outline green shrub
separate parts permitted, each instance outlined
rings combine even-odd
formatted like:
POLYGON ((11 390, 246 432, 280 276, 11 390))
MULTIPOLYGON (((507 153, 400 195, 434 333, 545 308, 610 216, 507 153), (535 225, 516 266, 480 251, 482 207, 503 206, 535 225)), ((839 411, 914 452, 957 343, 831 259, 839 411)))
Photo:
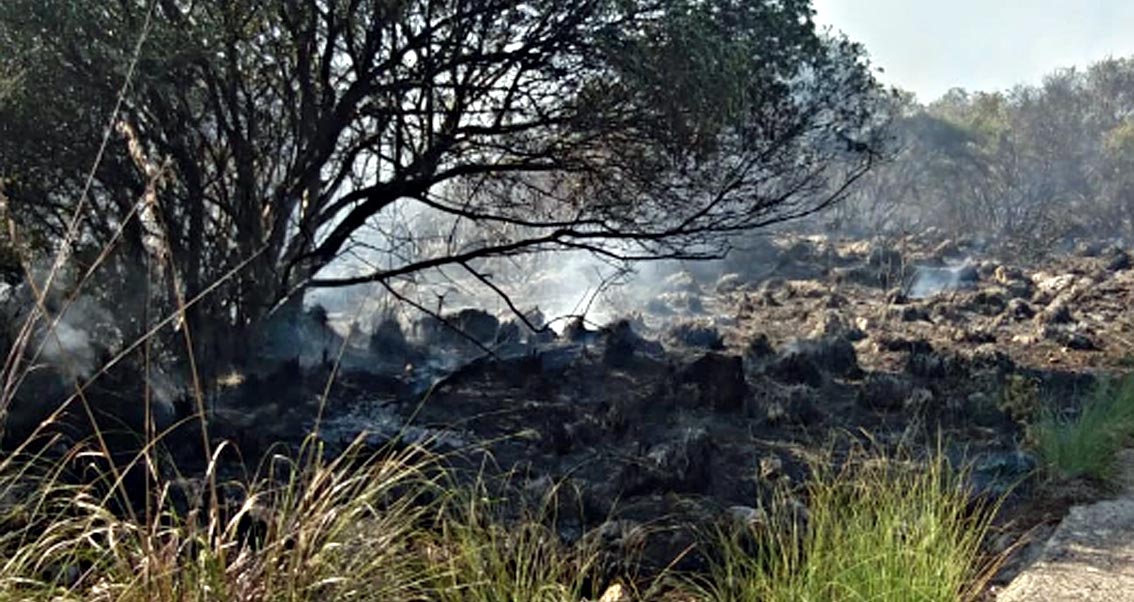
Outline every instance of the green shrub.
POLYGON ((767 526, 721 535, 718 560, 714 562, 709 579, 694 585, 700 600, 716 602, 817 602, 857 600, 948 601, 975 599, 991 566, 982 560, 980 546, 989 525, 991 507, 972 511, 961 479, 940 456, 923 464, 873 458, 860 458, 838 471, 819 470, 806 490, 809 503, 805 521, 782 496, 769 510, 767 526))
POLYGON ((1134 376, 1119 383, 1105 382, 1082 404, 1077 413, 1069 417, 1051 408, 1045 409, 1038 420, 1031 428, 1031 439, 1051 476, 1058 478, 1072 478, 1085 477, 1106 481, 1114 476, 1116 454, 1121 448, 1130 444, 1134 435, 1134 376))
POLYGON ((1039 384, 1035 379, 1020 374, 1011 374, 1006 379, 1000 391, 998 403, 999 409, 1009 415, 1014 421, 1023 425, 1031 424, 1042 411, 1044 405, 1040 395, 1039 384))
POLYGON ((494 499, 482 483, 470 487, 453 487, 440 507, 441 519, 429 546, 430 588, 437 602, 575 602, 584 599, 584 588, 597 574, 597 549, 587 545, 569 546, 563 543, 554 529, 555 511, 549 505, 534 511, 514 507, 503 500, 494 499), (499 515, 519 511, 519 519, 505 520, 499 515))

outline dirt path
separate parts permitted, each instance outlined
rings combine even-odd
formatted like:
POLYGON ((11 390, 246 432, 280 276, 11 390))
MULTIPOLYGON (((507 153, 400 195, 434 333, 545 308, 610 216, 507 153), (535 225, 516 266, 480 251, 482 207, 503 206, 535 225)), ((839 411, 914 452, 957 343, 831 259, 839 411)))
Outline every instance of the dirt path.
POLYGON ((1072 508, 1045 546, 1038 560, 1015 579, 997 598, 997 602, 1061 602, 1065 601, 1134 602, 1134 450, 1127 450, 1119 456, 1124 493, 1116 499, 1072 508))

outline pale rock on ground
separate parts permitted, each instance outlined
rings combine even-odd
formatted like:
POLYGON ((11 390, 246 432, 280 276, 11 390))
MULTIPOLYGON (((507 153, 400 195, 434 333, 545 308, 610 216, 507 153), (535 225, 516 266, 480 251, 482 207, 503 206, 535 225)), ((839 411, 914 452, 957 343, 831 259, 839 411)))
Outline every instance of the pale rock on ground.
POLYGON ((1134 450, 1127 450, 1120 455, 1124 493, 1116 499, 1072 508, 1045 546, 1037 561, 1022 573, 997 596, 997 602, 1053 602, 1076 601, 1107 602, 1134 602, 1134 450))

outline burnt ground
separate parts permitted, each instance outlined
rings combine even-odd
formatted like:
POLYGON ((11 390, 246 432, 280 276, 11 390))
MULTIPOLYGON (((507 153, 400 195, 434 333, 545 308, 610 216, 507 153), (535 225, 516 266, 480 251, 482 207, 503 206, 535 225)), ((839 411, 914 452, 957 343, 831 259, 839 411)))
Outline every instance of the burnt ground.
MULTIPOLYGON (((1071 504, 1107 495, 1105 486, 1084 482, 1052 484, 1039 478, 1021 426, 1045 402, 1071 411, 1102 375, 1122 373, 1132 365, 1134 277, 1128 253, 1098 245, 1033 263, 1002 262, 975 245, 922 237, 890 243, 782 237, 736 255, 720 269, 674 273, 628 318, 594 330, 577 323, 558 336, 537 335, 473 309, 451 316, 480 346, 427 319, 408 331, 387 323, 368 343, 350 342, 328 399, 320 435, 336 449, 364 430, 375 447, 395 439, 423 443, 445 454, 457 469, 480 478, 500 478, 508 498, 537 504, 556 501, 558 530, 567 541, 597 535, 616 557, 637 557, 648 570, 670 566, 697 568, 696 528, 750 512, 777 486, 799 487, 810 463, 836 460, 852 445, 888 451, 904 447, 918 453, 942 448, 960 465, 969 465, 972 495, 992 500, 1010 491, 989 551, 1015 550, 997 580, 1010 578, 1071 504)), ((331 370, 294 363, 266 371, 221 395, 216 404, 216 434, 238 440, 250 456, 277 440, 295 439, 308 430, 331 370)))

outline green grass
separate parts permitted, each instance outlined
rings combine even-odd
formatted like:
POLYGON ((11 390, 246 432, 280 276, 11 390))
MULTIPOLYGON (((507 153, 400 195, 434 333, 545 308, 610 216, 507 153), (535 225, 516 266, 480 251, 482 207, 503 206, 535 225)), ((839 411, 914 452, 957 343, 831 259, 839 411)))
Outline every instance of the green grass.
POLYGON ((436 459, 416 450, 365 458, 357 448, 337 460, 274 461, 275 472, 248 484, 244 502, 223 512, 173 503, 169 485, 161 488, 150 517, 116 513, 104 487, 63 484, 54 468, 30 470, 36 463, 9 458, 0 463, 0 496, 5 500, 0 533, 0 600, 142 602, 220 601, 229 602, 351 600, 393 602, 582 602, 618 582, 627 585, 623 602, 662 599, 658 593, 668 588, 667 600, 718 602, 888 600, 958 601, 970 599, 983 583, 980 544, 988 526, 988 512, 969 513, 960 479, 942 459, 919 463, 858 456, 838 470, 818 470, 806 489, 808 510, 782 496, 767 509, 766 520, 750 530, 723 530, 714 547, 718 560, 706 574, 644 581, 611 571, 596 543, 563 544, 554 529, 556 510, 550 501, 532 511, 515 500, 497 499, 484 481, 457 486, 436 459))
POLYGON ((783 495, 766 511, 767 521, 752 528, 720 533, 717 556, 708 579, 693 583, 700 601, 712 602, 956 601, 976 598, 992 565, 981 557, 981 543, 990 523, 991 508, 971 513, 960 475, 955 474, 944 459, 915 463, 861 457, 840 470, 819 470, 805 491, 810 501, 806 518, 783 495))
POLYGON ((1066 417, 1049 408, 1044 411, 1031 429, 1030 436, 1050 475, 1056 478, 1066 479, 1083 477, 1106 481, 1114 476, 1116 452, 1134 442, 1134 376, 1119 382, 1105 382, 1087 399, 1074 417, 1066 417))
POLYGON ((542 507, 532 510, 492 498, 482 480, 472 487, 453 487, 440 508, 441 516, 431 542, 430 579, 437 602, 495 602, 509 600, 538 602, 575 602, 583 599, 588 580, 599 577, 599 555, 595 545, 566 546, 554 528, 556 512, 548 499, 542 507), (502 517, 501 513, 514 513, 510 520, 502 517))

